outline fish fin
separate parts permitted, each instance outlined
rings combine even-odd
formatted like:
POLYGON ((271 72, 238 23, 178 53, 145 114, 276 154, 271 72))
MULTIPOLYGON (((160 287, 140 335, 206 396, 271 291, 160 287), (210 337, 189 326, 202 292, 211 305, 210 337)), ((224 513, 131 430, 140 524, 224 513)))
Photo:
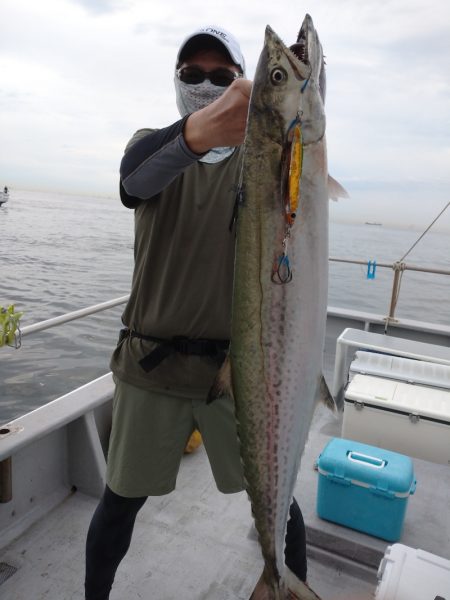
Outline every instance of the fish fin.
POLYGON ((216 376, 208 393, 207 400, 207 404, 209 404, 218 398, 228 395, 233 398, 233 393, 231 379, 231 361, 228 353, 216 376))
POLYGON ((349 198, 349 195, 345 188, 336 180, 330 175, 328 175, 328 193, 329 199, 336 201, 340 198, 349 198))
POLYGON ((274 598, 274 594, 273 589, 266 581, 265 574, 264 570, 258 581, 255 588, 252 593, 249 600, 270 600, 274 598))
POLYGON ((283 584, 286 591, 285 596, 287 600, 321 600, 319 596, 305 583, 298 579, 294 573, 287 567, 285 567, 283 578, 283 584))
POLYGON ((319 384, 318 397, 325 405, 328 408, 334 413, 338 412, 338 407, 330 391, 327 383, 323 375, 321 373, 319 384))
POLYGON ((321 600, 321 598, 310 588, 308 584, 302 581, 285 565, 282 581, 280 581, 280 589, 276 584, 276 589, 269 583, 271 578, 266 576, 266 570, 264 570, 249 600, 273 600, 276 598, 282 598, 285 600, 321 600), (277 588, 278 593, 275 592, 277 588))

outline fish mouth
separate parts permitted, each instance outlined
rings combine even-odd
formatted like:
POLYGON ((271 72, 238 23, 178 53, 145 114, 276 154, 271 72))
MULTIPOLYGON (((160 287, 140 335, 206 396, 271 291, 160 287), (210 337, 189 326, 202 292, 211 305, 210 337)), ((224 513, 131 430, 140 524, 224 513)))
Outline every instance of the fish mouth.
POLYGON ((314 29, 313 23, 312 19, 309 14, 306 14, 299 32, 298 34, 296 43, 290 46, 290 50, 296 57, 300 61, 304 64, 309 66, 309 44, 310 38, 314 29))
POLYGON ((308 50, 307 45, 303 43, 298 42, 292 45, 291 45, 289 49, 290 49, 292 53, 296 56, 296 58, 305 64, 305 65, 308 64, 308 50))

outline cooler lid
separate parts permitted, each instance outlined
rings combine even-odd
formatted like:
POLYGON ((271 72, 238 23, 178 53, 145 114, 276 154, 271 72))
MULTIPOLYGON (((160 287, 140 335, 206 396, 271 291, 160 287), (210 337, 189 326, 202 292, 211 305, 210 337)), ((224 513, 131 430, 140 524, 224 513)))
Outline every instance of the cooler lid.
POLYGON ((431 419, 450 423, 450 391, 440 390, 423 386, 404 383, 395 380, 378 377, 356 374, 346 389, 345 398, 353 401, 362 402, 383 408, 396 410, 408 414, 415 414, 431 419))
POLYGON ((350 366, 350 374, 358 373, 388 378, 408 383, 413 383, 446 389, 450 391, 450 365, 446 365, 414 359, 383 354, 377 352, 360 350, 355 353, 355 357, 350 366))
POLYGON ((369 488, 382 494, 399 496, 404 497, 415 492, 415 484, 413 464, 410 457, 381 448, 342 438, 332 438, 325 447, 318 459, 317 464, 319 473, 337 482, 349 485, 353 484, 369 488))

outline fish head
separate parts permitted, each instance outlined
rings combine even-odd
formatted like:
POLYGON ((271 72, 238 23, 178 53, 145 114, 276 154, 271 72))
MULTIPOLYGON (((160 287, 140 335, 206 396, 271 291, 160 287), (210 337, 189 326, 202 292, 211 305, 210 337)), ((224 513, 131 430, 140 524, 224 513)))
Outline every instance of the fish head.
POLYGON ((300 99, 301 87, 309 76, 310 68, 299 60, 282 41, 270 26, 266 26, 264 46, 261 53, 253 82, 251 104, 253 111, 250 115, 256 122, 269 116, 273 125, 270 129, 272 140, 283 146, 287 132, 292 121, 297 116, 300 99))
POLYGON ((305 143, 313 142, 323 136, 325 129, 324 97, 325 93, 325 75, 322 48, 310 15, 306 15, 296 42, 291 48, 287 47, 270 26, 266 26, 264 47, 259 58, 252 90, 252 104, 257 112, 266 114, 270 112, 273 123, 272 138, 283 146, 294 119, 298 119, 302 122, 303 138, 305 143))

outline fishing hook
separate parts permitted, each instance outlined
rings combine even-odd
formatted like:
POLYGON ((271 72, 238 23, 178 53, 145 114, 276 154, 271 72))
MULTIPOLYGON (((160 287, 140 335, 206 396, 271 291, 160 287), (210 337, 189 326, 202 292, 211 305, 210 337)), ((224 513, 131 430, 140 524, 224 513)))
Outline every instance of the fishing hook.
POLYGON ((283 252, 274 266, 271 277, 272 282, 279 285, 284 284, 290 283, 292 280, 292 271, 290 267, 290 263, 288 255, 288 242, 290 235, 290 228, 286 228, 285 236, 282 242, 283 252))
POLYGON ((278 263, 274 268, 271 277, 271 281, 276 284, 279 285, 290 283, 292 280, 292 271, 290 267, 289 259, 287 255, 283 253, 279 258, 278 263))

